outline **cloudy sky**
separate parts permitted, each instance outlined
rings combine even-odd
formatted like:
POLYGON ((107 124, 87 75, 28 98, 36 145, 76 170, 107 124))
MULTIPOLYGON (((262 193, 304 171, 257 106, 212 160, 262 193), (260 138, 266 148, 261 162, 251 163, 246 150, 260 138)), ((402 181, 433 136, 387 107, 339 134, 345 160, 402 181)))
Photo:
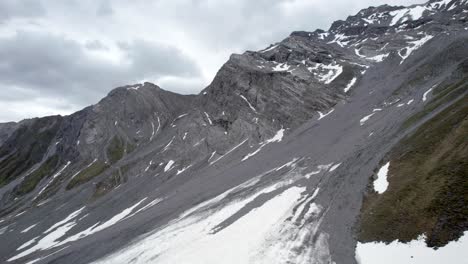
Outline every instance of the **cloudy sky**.
POLYGON ((422 0, 201 0, 0 0, 0 122, 21 120, 25 118, 55 114, 68 114, 94 103, 107 94, 111 89, 121 85, 138 83, 146 79, 165 89, 184 94, 197 93, 209 84, 219 68, 228 58, 231 53, 241 53, 247 50, 258 50, 283 39, 295 30, 313 31, 318 28, 327 29, 333 21, 345 18, 368 6, 381 4, 404 5, 426 2, 422 0))

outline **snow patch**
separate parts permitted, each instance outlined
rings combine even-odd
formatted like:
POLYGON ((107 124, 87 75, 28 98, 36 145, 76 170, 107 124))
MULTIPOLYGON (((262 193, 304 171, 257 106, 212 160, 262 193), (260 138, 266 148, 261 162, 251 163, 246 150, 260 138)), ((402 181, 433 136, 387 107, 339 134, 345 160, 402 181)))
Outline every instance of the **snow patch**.
POLYGON ((264 53, 272 50, 278 47, 278 45, 274 45, 270 47, 261 51, 261 53, 264 53))
POLYGON ((387 176, 390 164, 390 162, 387 162, 385 165, 380 168, 377 175, 377 179, 373 182, 374 189, 377 193, 381 194, 385 192, 387 190, 389 183, 387 180, 387 176))
POLYGON ((250 109, 256 113, 258 112, 256 110, 247 99, 245 96, 241 95, 239 95, 248 105, 250 109))
POLYGON ((320 207, 316 205, 303 206, 304 212, 296 212, 308 217, 312 220, 299 226, 287 219, 294 215, 293 210, 300 201, 305 188, 292 186, 222 229, 217 226, 228 219, 261 194, 271 192, 271 186, 247 196, 226 201, 227 194, 245 190, 236 187, 183 213, 180 217, 172 222, 129 246, 102 259, 95 262, 100 264, 121 262, 143 263, 156 262, 160 264, 175 263, 208 264, 220 263, 220 258, 224 264, 261 263, 295 263, 299 264, 314 263, 318 260, 332 261, 325 256, 329 254, 326 234, 318 234, 317 229, 321 222, 322 216, 320 207), (305 249, 303 246, 303 240, 311 240, 314 236, 318 240, 305 249))
POLYGON ((427 96, 430 92, 431 94, 431 92, 435 86, 432 87, 426 91, 423 95, 422 99, 424 103, 427 99, 427 96))
POLYGON ((173 167, 174 162, 175 163, 173 160, 169 160, 164 168, 164 172, 170 171, 173 167))
POLYGON ((247 155, 243 157, 242 161, 244 161, 255 155, 262 150, 262 148, 271 143, 276 142, 281 142, 284 135, 284 133, 285 129, 281 128, 283 129, 278 130, 276 134, 271 138, 261 143, 259 148, 253 152, 248 154, 247 155))
POLYGON ((402 59, 400 63, 401 64, 416 50, 423 46, 425 43, 433 38, 433 36, 429 35, 427 35, 422 38, 418 40, 410 42, 408 43, 412 45, 399 51, 398 53, 402 59), (401 52, 405 49, 406 49, 406 52, 403 56, 401 52))
POLYGON ((360 120, 360 124, 361 126, 365 124, 365 122, 367 122, 375 113, 375 112, 373 113, 368 115, 364 117, 360 120))
POLYGON ((419 238, 408 243, 402 243, 397 241, 387 244, 382 242, 360 243, 358 242, 356 249, 356 258, 360 264, 373 264, 377 263, 382 264, 408 263, 415 264, 435 264, 446 263, 459 264, 464 263, 468 258, 468 231, 466 231, 458 241, 453 241, 443 247, 437 249, 437 250, 427 247, 424 236, 420 236, 419 238))
POLYGON ((355 84, 357 80, 357 79, 355 76, 348 84, 344 89, 344 92, 347 93, 355 84))
POLYGON ((210 118, 210 117, 207 112, 204 112, 204 113, 208 120, 210 125, 212 125, 213 124, 211 119, 210 118))
POLYGON ((331 109, 330 111, 324 114, 322 112, 318 111, 319 116, 318 120, 320 120, 324 118, 333 112, 334 112, 334 109, 331 109))
POLYGON ((21 231, 20 233, 25 233, 29 231, 35 227, 36 226, 38 225, 36 224, 34 224, 30 226, 21 231))
POLYGON ((210 166, 211 165, 215 163, 224 157, 232 152, 245 143, 248 139, 245 140, 241 142, 241 143, 234 147, 230 150, 216 159, 214 161, 210 162, 210 166))

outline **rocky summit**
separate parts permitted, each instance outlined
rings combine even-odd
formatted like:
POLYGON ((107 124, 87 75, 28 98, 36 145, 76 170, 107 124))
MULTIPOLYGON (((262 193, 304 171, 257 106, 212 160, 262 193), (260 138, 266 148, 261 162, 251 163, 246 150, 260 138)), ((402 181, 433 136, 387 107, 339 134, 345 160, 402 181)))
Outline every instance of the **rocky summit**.
POLYGON ((116 88, 98 103, 68 116, 52 116, 0 124, 0 263, 237 263, 352 263, 466 263, 468 240, 468 107, 468 0, 433 0, 421 5, 370 7, 332 24, 329 30, 297 31, 285 39, 262 50, 233 54, 218 72, 210 85, 197 95, 178 95, 147 82, 116 88))

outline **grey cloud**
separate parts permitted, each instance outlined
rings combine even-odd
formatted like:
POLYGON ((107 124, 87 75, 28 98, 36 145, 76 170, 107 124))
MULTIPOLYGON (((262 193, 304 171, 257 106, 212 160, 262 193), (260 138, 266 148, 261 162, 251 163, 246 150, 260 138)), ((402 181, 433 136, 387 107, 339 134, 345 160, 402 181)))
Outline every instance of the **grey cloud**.
POLYGON ((101 16, 105 16, 112 15, 114 11, 109 1, 107 0, 105 0, 100 3, 96 12, 97 15, 101 16))
POLYGON ((98 40, 92 40, 94 41, 90 41, 86 42, 85 47, 90 50, 109 50, 109 48, 100 41, 98 40))
POLYGON ((9 95, 15 101, 13 94, 17 95, 16 100, 24 100, 24 93, 10 91, 16 87, 21 87, 26 90, 40 91, 41 97, 50 96, 68 99, 73 102, 84 105, 93 103, 106 94, 111 88, 149 77, 158 78, 165 76, 188 77, 196 77, 199 73, 197 65, 186 57, 176 48, 145 41, 134 41, 126 45, 124 52, 125 56, 123 63, 115 63, 97 58, 87 53, 85 48, 75 41, 54 34, 21 31, 11 38, 0 38, 0 86, 11 88, 0 90, 0 97, 9 95))
POLYGON ((45 9, 40 0, 0 0, 0 23, 12 18, 19 17, 36 17, 45 15, 46 13, 45 9))

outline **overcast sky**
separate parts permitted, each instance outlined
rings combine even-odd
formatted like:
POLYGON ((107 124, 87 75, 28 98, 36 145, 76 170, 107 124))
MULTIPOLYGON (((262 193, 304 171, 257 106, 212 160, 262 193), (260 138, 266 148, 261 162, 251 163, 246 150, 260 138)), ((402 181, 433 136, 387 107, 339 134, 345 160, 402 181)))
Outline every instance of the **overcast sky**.
POLYGON ((184 94, 197 93, 210 83, 217 71, 232 53, 241 53, 247 50, 258 50, 283 39, 295 30, 313 31, 318 28, 328 29, 332 22, 357 13, 360 9, 386 3, 393 5, 405 5, 426 2, 422 0, 213 0, 0 0, 0 122, 21 120, 25 118, 55 114, 69 114, 86 106, 97 102, 112 89, 121 85, 138 83, 144 80, 151 81, 164 89, 184 94))

